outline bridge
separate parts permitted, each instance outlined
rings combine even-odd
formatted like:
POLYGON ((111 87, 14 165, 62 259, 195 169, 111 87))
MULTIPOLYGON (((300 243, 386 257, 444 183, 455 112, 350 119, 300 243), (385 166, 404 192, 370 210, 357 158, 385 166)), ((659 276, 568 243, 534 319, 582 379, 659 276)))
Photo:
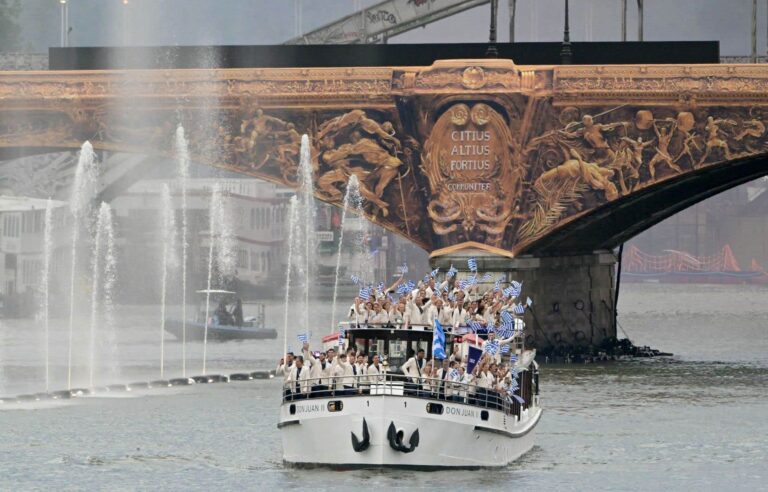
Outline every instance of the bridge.
POLYGON ((289 186, 296 187, 300 134, 311 136, 317 198, 340 207, 348 177, 359 176, 367 218, 426 249, 434 265, 464 267, 468 256, 477 256, 480 270, 503 272, 525 283, 534 305, 530 343, 545 346, 596 344, 615 335, 615 248, 654 223, 718 192, 767 174, 768 66, 751 64, 597 65, 518 65, 509 59, 438 60, 430 66, 388 67, 189 69, 0 72, 0 155, 9 156, 79 148, 84 140, 105 151, 171 156, 175 126, 181 121, 188 133, 194 161, 289 186))

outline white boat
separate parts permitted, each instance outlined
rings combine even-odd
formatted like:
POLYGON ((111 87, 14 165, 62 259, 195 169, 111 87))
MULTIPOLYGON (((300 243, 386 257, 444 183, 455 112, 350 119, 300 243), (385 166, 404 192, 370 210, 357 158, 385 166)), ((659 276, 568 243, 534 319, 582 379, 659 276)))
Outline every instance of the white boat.
MULTIPOLYGON (((531 449, 534 443, 535 428, 542 414, 538 392, 538 365, 534 362, 535 351, 516 346, 519 393, 522 403, 497 393, 476 391, 476 386, 452 383, 455 395, 447 396, 422 390, 430 380, 423 378, 419 386, 395 370, 405 362, 405 355, 424 348, 427 359, 431 358, 433 333, 430 327, 395 328, 385 327, 346 329, 346 340, 367 354, 386 354, 391 370, 382 380, 370 382, 363 376, 355 377, 357 389, 349 394, 316 386, 304 394, 296 395, 284 388, 278 426, 282 435, 284 463, 297 466, 327 466, 337 468, 372 467, 395 467, 423 469, 500 467, 508 465, 531 449)), ((454 343, 466 343, 460 335, 447 332, 446 337, 446 352, 450 354, 454 343)))

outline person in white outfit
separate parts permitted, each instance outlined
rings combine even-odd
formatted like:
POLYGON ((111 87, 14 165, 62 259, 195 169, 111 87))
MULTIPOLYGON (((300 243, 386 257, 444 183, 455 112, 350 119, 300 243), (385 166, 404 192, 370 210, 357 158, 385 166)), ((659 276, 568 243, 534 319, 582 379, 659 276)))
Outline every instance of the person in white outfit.
POLYGON ((289 383, 294 400, 299 399, 307 398, 310 391, 310 372, 309 368, 304 366, 304 360, 302 356, 298 356, 290 372, 289 379, 289 383))

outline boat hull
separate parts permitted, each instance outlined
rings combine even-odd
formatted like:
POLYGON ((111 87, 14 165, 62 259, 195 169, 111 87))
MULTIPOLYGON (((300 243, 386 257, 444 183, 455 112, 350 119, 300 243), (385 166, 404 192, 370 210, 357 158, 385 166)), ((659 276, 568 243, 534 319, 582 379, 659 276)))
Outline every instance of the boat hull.
MULTIPOLYGON (((276 329, 216 325, 208 325, 208 340, 216 340, 221 341, 251 339, 275 339, 277 335, 276 329)), ((203 340, 205 335, 205 326, 203 323, 191 322, 186 322, 186 340, 203 340)), ((178 339, 182 339, 183 326, 181 320, 172 320, 168 319, 165 324, 165 330, 169 333, 173 335, 178 339)))
POLYGON ((315 398, 284 403, 281 407, 279 427, 282 435, 284 463, 296 466, 323 466, 339 468, 368 467, 393 467, 427 469, 450 468, 480 468, 505 466, 519 458, 533 447, 535 428, 541 415, 541 408, 532 407, 523 412, 520 419, 500 411, 455 402, 428 400, 414 397, 381 395, 373 396, 362 395, 342 398, 315 398), (389 439, 390 426, 403 433, 401 441, 407 448, 413 447, 411 452, 396 451, 389 439), (356 436, 358 443, 364 439, 363 420, 369 433, 369 444, 365 450, 354 451, 352 432, 356 436), (340 411, 331 412, 328 404, 333 402, 341 402, 343 406, 340 411), (435 405, 442 405, 442 413, 429 413, 428 408, 435 412, 435 405), (413 446, 412 438, 418 429, 418 444, 413 446))

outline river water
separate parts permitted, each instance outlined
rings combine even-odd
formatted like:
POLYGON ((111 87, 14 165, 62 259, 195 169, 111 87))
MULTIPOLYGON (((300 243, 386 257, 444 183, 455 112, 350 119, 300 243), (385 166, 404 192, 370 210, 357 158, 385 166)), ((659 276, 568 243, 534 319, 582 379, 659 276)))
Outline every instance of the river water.
MULTIPOLYGON (((676 353, 672 360, 585 365, 544 365, 541 378, 544 415, 538 427, 535 448, 515 464, 501 470, 424 472, 296 470, 283 467, 276 419, 280 393, 278 380, 239 382, 131 394, 127 397, 90 397, 59 404, 0 405, 0 490, 58 489, 145 490, 273 490, 295 487, 348 490, 375 487, 415 488, 569 490, 765 490, 768 479, 768 289, 748 286, 681 286, 624 284, 620 304, 620 322, 633 341, 676 353)), ((0 320, 0 389, 7 395, 41 390, 40 338, 31 322, 0 320)), ((156 307, 122 308, 119 314, 119 377, 124 381, 157 378, 158 340, 156 307)), ((271 369, 283 341, 213 343, 208 350, 210 372, 230 373, 242 369, 271 369)), ((63 330, 54 333, 53 387, 61 388, 66 377, 63 330)), ((178 374, 180 346, 169 341, 166 373, 178 374)), ((201 346, 189 348, 191 372, 199 373, 201 346)), ((269 305, 267 314, 281 326, 280 305, 269 305)), ((331 317, 318 306, 317 316, 331 317)), ((446 432, 446 446, 456 445, 446 432)), ((297 347, 293 332, 288 343, 297 347)), ((325 333, 313 333, 314 341, 325 333)))

